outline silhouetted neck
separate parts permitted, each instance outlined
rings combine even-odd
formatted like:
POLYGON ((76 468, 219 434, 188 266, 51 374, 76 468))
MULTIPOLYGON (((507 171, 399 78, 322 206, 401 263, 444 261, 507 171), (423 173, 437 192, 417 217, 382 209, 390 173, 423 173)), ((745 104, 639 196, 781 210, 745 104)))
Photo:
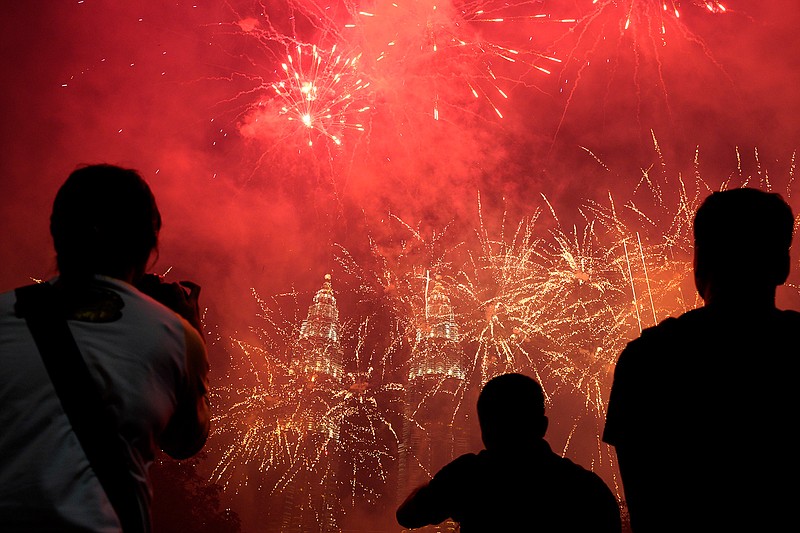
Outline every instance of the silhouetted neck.
POLYGON ((533 452, 543 452, 551 449, 545 439, 541 438, 534 438, 532 439, 522 439, 510 441, 505 441, 491 445, 486 445, 486 450, 494 454, 503 455, 516 456, 522 454, 527 454, 533 452))
POLYGON ((767 311, 775 309, 775 288, 744 290, 716 290, 710 289, 703 295, 704 301, 704 306, 710 309, 726 312, 738 312, 750 314, 757 312, 767 311))
POLYGON ((82 273, 79 274, 73 273, 64 274, 59 272, 58 279, 59 284, 74 285, 84 285, 93 281, 96 275, 99 275, 116 279, 123 281, 129 284, 133 284, 141 278, 141 274, 139 269, 130 268, 119 272, 104 272, 82 273))

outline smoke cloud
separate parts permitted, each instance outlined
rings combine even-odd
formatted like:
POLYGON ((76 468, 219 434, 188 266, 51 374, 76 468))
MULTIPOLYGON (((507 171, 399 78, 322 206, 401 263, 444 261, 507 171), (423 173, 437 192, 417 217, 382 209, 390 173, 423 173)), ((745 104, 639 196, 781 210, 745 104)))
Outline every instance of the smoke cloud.
MULTIPOLYGON (((211 348, 214 379, 223 380, 232 363, 225 339, 241 334, 258 321, 252 294, 297 293, 302 316, 326 273, 333 273, 342 315, 355 312, 364 295, 355 289, 366 280, 342 270, 342 249, 364 271, 382 272, 403 259, 432 268, 464 263, 483 235, 499 240, 511 237, 520 222, 535 216, 544 239, 551 230, 581 228, 591 201, 622 207, 631 201, 652 220, 642 223, 642 233, 669 225, 669 210, 678 203, 682 183, 702 196, 722 186, 752 185, 781 192, 796 210, 795 154, 800 138, 799 7, 795 2, 728 0, 725 13, 710 13, 701 2, 682 2, 680 18, 657 11, 662 3, 639 0, 628 30, 620 2, 563 1, 523 2, 491 15, 498 6, 486 1, 487 17, 506 17, 502 23, 459 19, 458 2, 445 2, 433 16, 432 3, 410 2, 405 11, 378 3, 315 3, 310 0, 199 2, 120 2, 88 0, 52 3, 44 11, 32 2, 9 2, 2 17, 2 140, 0 218, 2 227, 0 280, 5 290, 54 273, 54 256, 48 232, 48 215, 57 187, 78 164, 104 162, 137 168, 151 184, 165 219, 156 271, 200 283, 208 327, 222 340, 211 348), (312 97, 292 83, 313 69, 321 84, 312 97), (309 106, 308 126, 293 106, 309 106)), ((579 431, 568 453, 589 467, 596 447, 594 427, 579 431)), ((571 425, 566 421, 552 423, 554 449, 564 444, 571 425)), ((797 289, 789 285, 778 295, 783 306, 797 306, 797 289)), ((386 279, 381 296, 390 300, 395 287, 386 279)), ((569 417, 580 398, 558 407, 569 417)), ((793 285, 800 267, 794 260, 793 285)))

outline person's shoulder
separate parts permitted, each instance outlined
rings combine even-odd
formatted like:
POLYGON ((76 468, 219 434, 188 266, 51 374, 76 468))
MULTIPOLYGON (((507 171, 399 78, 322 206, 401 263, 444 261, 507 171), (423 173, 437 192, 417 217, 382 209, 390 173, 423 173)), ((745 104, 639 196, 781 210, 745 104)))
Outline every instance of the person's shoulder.
POLYGON ((769 327, 770 334, 778 345, 793 346, 797 345, 796 339, 800 336, 800 312, 793 310, 776 310, 772 317, 771 324, 769 327))
POLYGON ((553 461, 555 461, 560 468, 575 476, 587 479, 601 479, 599 475, 593 471, 567 457, 562 456, 553 452, 553 461))
POLYGON ((676 335, 684 331, 694 329, 709 319, 707 310, 701 307, 687 311, 677 316, 671 316, 664 319, 656 325, 643 330, 642 336, 651 340, 659 337, 676 335))
POLYGON ((183 322, 178 314, 132 285, 122 280, 110 277, 97 275, 95 278, 96 283, 105 288, 113 291, 120 295, 129 311, 136 309, 146 313, 150 320, 157 321, 176 327, 183 330, 183 322))
POLYGON ((552 463, 557 469, 557 479, 552 480, 556 483, 560 483, 575 490, 593 493, 610 491, 608 486, 599 474, 573 461, 567 457, 563 457, 557 454, 553 454, 552 463))
POLYGON ((4 292, 0 293, 0 320, 6 323, 11 323, 17 319, 15 307, 16 303, 16 296, 14 290, 4 292))
POLYGON ((473 453, 468 453, 458 456, 442 468, 442 470, 462 470, 466 469, 477 468, 478 466, 487 462, 487 458, 485 450, 477 454, 473 453))
POLYGON ((628 352, 646 348, 650 349, 655 346, 664 346, 668 344, 681 341, 684 337, 691 336, 697 330, 702 328, 707 319, 707 314, 703 308, 697 308, 678 315, 665 318, 656 325, 643 329, 638 337, 628 342, 626 348, 628 352))
POLYGON ((643 329, 638 337, 629 341, 619 355, 615 365, 615 383, 629 374, 655 377, 662 372, 664 358, 672 358, 677 350, 693 345, 697 333, 703 330, 702 324, 705 319, 702 309, 695 309, 674 317, 664 319, 656 325, 643 329))
POLYGON ((477 454, 468 453, 457 457, 439 469, 433 477, 431 483, 436 486, 447 486, 451 487, 466 484, 471 480, 481 477, 481 461, 477 454))
POLYGON ((800 323, 800 312, 795 310, 785 309, 779 310, 777 314, 780 320, 785 322, 794 324, 796 323, 800 323))
POLYGON ((14 289, 3 292, 0 292, 0 308, 5 312, 7 308, 13 309, 16 299, 15 290, 14 289))

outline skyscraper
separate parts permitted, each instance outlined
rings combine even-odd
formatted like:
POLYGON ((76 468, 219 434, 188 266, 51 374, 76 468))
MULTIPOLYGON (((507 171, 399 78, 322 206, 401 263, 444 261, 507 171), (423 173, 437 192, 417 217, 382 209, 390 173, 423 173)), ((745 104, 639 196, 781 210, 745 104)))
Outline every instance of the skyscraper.
MULTIPOLYGON (((321 407, 329 404, 331 394, 337 392, 342 385, 343 371, 343 350, 339 334, 339 313, 331 282, 331 275, 326 273, 322 286, 316 293, 308 310, 307 318, 302 322, 295 349, 296 367, 302 375, 305 387, 302 394, 308 409, 317 414, 306 418, 308 425, 303 445, 315 449, 339 438, 338 426, 334 425, 321 407)), ((281 522, 281 531, 317 532, 322 533, 338 531, 337 523, 341 513, 337 498, 336 475, 339 458, 333 456, 330 463, 323 461, 297 465, 295 472, 283 492, 283 514, 281 522)))
MULTIPOLYGON (((431 474, 455 457, 466 451, 467 442, 464 414, 459 408, 467 380, 467 366, 459 341, 459 333, 450 299, 440 278, 436 276, 432 282, 426 279, 425 309, 424 322, 418 327, 409 362, 404 423, 399 452, 399 476, 400 492, 406 494, 415 487, 429 480, 431 474)), ((429 531, 454 531, 454 523, 447 522, 425 529, 429 531)))
POLYGON ((304 370, 309 373, 329 379, 341 380, 343 376, 343 351, 339 335, 338 309, 331 282, 331 274, 325 274, 323 286, 317 291, 309 308, 307 318, 302 322, 298 342, 304 362, 304 370))

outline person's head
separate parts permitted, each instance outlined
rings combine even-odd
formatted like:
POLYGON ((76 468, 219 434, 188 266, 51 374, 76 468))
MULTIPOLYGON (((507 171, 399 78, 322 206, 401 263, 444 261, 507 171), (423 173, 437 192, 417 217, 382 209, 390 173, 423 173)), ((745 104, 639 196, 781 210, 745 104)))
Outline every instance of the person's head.
POLYGON ((83 166, 71 173, 56 195, 50 221, 50 229, 54 244, 58 270, 63 279, 83 279, 98 274, 129 280, 133 280, 143 274, 152 254, 157 248, 158 236, 161 226, 161 217, 154 197, 148 185, 137 171, 106 164, 83 166))
POLYGON ((538 382, 527 376, 517 373, 508 373, 493 378, 484 385, 477 402, 477 411, 483 442, 487 449, 511 447, 543 438, 547 430, 548 420, 545 414, 545 402, 543 390, 538 382))
POLYGON ((794 218, 790 207, 779 194, 766 192, 751 188, 738 188, 713 193, 706 198, 697 211, 694 221, 694 258, 695 282, 700 295, 705 299, 723 294, 729 294, 771 291, 786 281, 790 268, 790 248, 793 234, 794 218))

